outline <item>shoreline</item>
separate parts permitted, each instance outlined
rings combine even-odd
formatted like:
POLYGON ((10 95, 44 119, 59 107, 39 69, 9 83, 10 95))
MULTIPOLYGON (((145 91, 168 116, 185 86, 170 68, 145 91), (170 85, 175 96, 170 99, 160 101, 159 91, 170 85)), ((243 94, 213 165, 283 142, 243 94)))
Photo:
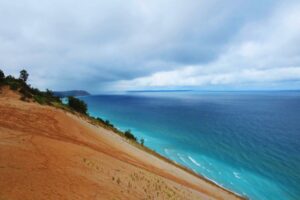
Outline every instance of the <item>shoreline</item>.
MULTIPOLYGON (((134 144, 134 143, 127 140, 128 143, 140 149, 145 150, 146 148, 146 152, 149 153, 150 150, 152 152, 150 153, 165 161, 189 173, 198 178, 202 179, 207 182, 216 186, 225 191, 237 196, 238 197, 242 199, 248 199, 248 197, 231 190, 221 185, 221 184, 206 176, 196 172, 192 169, 187 166, 181 165, 183 164, 178 163, 170 158, 159 153, 147 146, 146 145, 141 148, 139 145, 134 144)), ((121 131, 125 131, 127 129, 124 129, 124 130, 115 124, 113 124, 115 128, 121 131)), ((97 117, 102 117, 100 116, 94 116, 97 117)), ((118 134, 117 132, 116 134, 118 134)), ((146 139, 145 137, 144 139, 146 139)))
MULTIPOLYGON (((182 170, 183 170, 192 175, 207 182, 208 183, 213 185, 229 193, 234 195, 239 198, 246 200, 249 199, 248 197, 231 190, 223 186, 212 179, 209 178, 205 176, 200 173, 195 172, 195 171, 187 166, 181 164, 174 161, 170 158, 161 154, 161 153, 156 152, 156 150, 152 149, 146 145, 142 146, 139 143, 128 140, 126 140, 126 142, 135 147, 153 155, 164 161, 169 163, 182 170)), ((119 126, 114 123, 112 123, 114 129, 106 128, 111 131, 122 138, 124 137, 114 130, 115 129, 121 132, 128 130, 125 126, 119 126)), ((99 116, 96 114, 92 114, 91 117, 98 117, 102 118, 104 116, 99 116)), ((129 130, 134 130, 135 128, 130 126, 129 130)), ((105 119, 110 121, 111 123, 110 119, 105 119)), ((94 125, 93 122, 92 125, 94 125)))
MULTIPOLYGON (((138 148, 143 150, 147 153, 153 154, 155 156, 185 171, 196 177, 204 180, 211 184, 215 185, 215 186, 240 198, 245 200, 250 199, 246 196, 238 193, 223 186, 219 183, 212 179, 200 173, 194 171, 193 169, 181 164, 162 154, 157 152, 156 150, 152 149, 146 145, 142 146, 137 143, 127 140, 128 143, 138 148)), ((136 128, 132 127, 128 128, 124 128, 127 126, 119 126, 114 123, 109 119, 105 119, 110 121, 115 129, 116 129, 121 132, 123 132, 129 129, 130 130, 136 130, 136 128)), ((94 113, 95 114, 90 114, 91 117, 98 117, 102 118, 104 116, 100 116, 94 113)), ((113 132, 121 137, 117 131, 111 130, 113 132)), ((147 138, 142 138, 145 139, 147 138)))
MULTIPOLYGON (((126 139, 125 138, 126 143, 145 152, 154 156, 161 160, 170 164, 177 168, 186 172, 193 176, 206 182, 224 191, 237 197, 238 198, 246 200, 248 198, 242 195, 224 187, 215 181, 203 175, 197 173, 193 171, 193 170, 186 166, 179 164, 167 157, 146 146, 140 146, 139 144, 126 139)), ((113 132, 118 136, 123 139, 125 139, 117 133, 111 130, 113 132)), ((118 128, 116 125, 115 128, 118 128)), ((120 130, 122 129, 117 129, 120 130)))

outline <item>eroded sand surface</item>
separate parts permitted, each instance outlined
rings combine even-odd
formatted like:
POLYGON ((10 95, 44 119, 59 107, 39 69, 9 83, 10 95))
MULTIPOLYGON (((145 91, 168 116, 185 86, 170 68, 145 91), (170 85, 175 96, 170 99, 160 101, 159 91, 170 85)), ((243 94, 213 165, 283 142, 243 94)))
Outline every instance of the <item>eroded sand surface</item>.
POLYGON ((35 103, 27 103, 19 100, 19 96, 11 91, 4 89, 0 95, 0 200, 57 200, 62 199, 81 200, 86 199, 90 200, 97 199, 107 200, 180 199, 224 199, 228 200, 240 198, 206 181, 184 171, 156 157, 133 146, 116 134, 103 128, 94 126, 81 118, 66 112, 52 107, 39 105, 35 103))

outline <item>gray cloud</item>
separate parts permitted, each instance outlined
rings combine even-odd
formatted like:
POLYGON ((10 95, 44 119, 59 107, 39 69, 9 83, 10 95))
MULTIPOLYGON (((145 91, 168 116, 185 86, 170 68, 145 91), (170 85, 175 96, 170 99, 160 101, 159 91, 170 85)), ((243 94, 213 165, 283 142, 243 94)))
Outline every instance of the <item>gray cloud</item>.
MULTIPOLYGON (((212 81, 202 81, 201 77, 206 76, 214 80, 221 74, 228 74, 232 77, 239 72, 256 71, 269 72, 270 77, 273 69, 280 68, 297 70, 300 63, 299 32, 300 15, 296 12, 300 5, 295 1, 244 1, 234 0, 224 1, 216 0, 208 1, 186 0, 143 1, 137 0, 123 1, 119 0, 105 1, 91 0, 87 2, 66 0, 41 1, 33 0, 16 0, 6 1, 0 0, 0 54, 1 66, 6 72, 16 75, 21 68, 26 68, 31 74, 30 82, 34 85, 44 88, 61 89, 85 89, 96 92, 106 89, 127 88, 134 89, 147 88, 149 83, 136 80, 148 80, 160 74, 175 74, 193 68, 193 73, 187 77, 182 76, 178 77, 175 85, 165 82, 164 84, 154 83, 158 87, 185 87, 191 85, 195 87, 203 87, 211 85, 212 81), (180 81, 183 77, 199 81, 189 84, 190 80, 180 81)), ((287 83, 288 77, 283 78, 268 78, 263 87, 275 82, 286 81, 276 84, 278 88, 287 83)), ((241 84, 241 82, 231 78, 230 85, 241 84)), ((254 83, 259 80, 244 77, 246 81, 254 83)), ((214 85, 229 85, 221 81, 214 85)), ((293 76, 292 80, 299 81, 300 78, 293 76)))

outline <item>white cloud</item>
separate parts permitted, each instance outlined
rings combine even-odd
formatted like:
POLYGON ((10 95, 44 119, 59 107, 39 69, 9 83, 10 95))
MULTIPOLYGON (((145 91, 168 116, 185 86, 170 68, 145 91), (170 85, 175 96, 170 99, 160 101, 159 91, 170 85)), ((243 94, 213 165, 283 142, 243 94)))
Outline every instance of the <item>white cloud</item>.
POLYGON ((159 87, 185 87, 190 86, 202 88, 206 86, 218 85, 219 86, 238 87, 246 84, 250 85, 259 83, 263 87, 267 87, 275 83, 280 86, 281 83, 287 89, 292 81, 300 82, 300 2, 286 4, 279 4, 268 17, 254 23, 245 24, 225 51, 220 53, 218 59, 206 64, 183 67, 174 70, 166 71, 156 72, 151 75, 130 80, 119 81, 115 84, 115 88, 120 87, 132 89, 136 88, 159 87))
POLYGON ((204 86, 219 85, 223 85, 223 86, 235 84, 238 85, 250 83, 264 83, 266 84, 281 81, 295 80, 299 80, 300 74, 300 67, 287 67, 283 68, 261 69, 246 69, 238 71, 234 71, 225 73, 217 73, 213 74, 207 73, 203 70, 198 69, 198 67, 189 67, 179 70, 172 71, 166 72, 159 72, 152 75, 148 77, 143 77, 132 80, 126 81, 121 81, 114 85, 115 89, 121 88, 126 90, 135 89, 141 89, 152 88, 159 87, 157 88, 180 86, 194 86, 199 87, 204 86), (203 71, 203 74, 200 73, 203 71))

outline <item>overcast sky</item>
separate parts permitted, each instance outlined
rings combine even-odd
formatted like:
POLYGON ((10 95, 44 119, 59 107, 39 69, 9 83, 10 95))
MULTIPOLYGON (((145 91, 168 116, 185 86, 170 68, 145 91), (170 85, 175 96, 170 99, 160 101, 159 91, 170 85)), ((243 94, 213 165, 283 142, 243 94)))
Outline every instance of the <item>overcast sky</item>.
POLYGON ((227 89, 300 89, 300 0, 284 0, 151 0, 90 0, 86 1, 66 0, 0 0, 0 67, 7 74, 17 75, 22 68, 26 68, 30 75, 29 82, 34 86, 42 89, 49 88, 54 90, 83 89, 96 93, 106 90, 176 89, 210 89, 214 90, 227 89))

